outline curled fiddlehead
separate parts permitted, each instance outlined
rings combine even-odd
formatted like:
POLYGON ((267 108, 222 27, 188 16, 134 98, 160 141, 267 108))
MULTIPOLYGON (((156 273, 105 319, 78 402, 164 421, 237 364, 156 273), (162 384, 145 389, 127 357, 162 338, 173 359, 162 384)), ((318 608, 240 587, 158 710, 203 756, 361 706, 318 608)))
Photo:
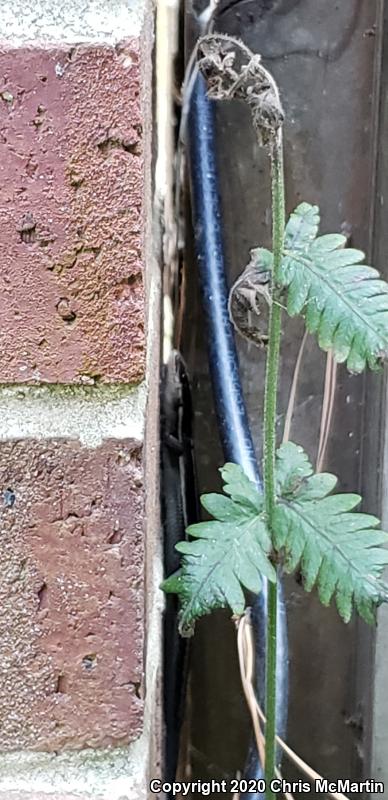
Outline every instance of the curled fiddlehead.
POLYGON ((260 55, 252 53, 244 43, 237 39, 224 34, 212 33, 201 38, 198 44, 198 66, 206 81, 210 98, 222 100, 235 98, 245 101, 250 108, 254 125, 260 144, 265 145, 271 145, 275 140, 284 120, 284 115, 277 87, 275 82, 271 75, 262 64, 260 55))

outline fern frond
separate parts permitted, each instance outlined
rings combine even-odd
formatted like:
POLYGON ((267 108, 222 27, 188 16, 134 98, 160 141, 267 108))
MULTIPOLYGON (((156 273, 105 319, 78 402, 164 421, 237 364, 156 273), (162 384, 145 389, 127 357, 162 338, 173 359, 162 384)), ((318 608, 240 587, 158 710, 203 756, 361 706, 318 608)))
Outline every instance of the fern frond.
POLYGON ((274 545, 277 550, 285 550, 285 571, 292 572, 300 564, 306 590, 310 591, 316 584, 321 602, 328 606, 334 594, 339 613, 346 623, 350 620, 353 604, 361 616, 369 623, 374 621, 376 608, 388 599, 388 588, 381 580, 383 569, 388 563, 388 534, 376 528, 381 524, 376 517, 359 512, 353 514, 353 510, 361 501, 361 496, 354 494, 331 494, 337 482, 335 476, 327 473, 314 474, 306 455, 300 447, 289 443, 281 446, 277 455, 279 496, 274 518, 274 545))
POLYGON ((180 630, 183 635, 191 635, 195 620, 217 608, 229 606, 235 614, 242 614, 245 607, 244 588, 255 593, 260 592, 262 574, 272 581, 276 580, 275 570, 268 557, 271 550, 271 541, 262 516, 262 497, 240 467, 234 464, 226 464, 221 471, 225 483, 224 494, 210 494, 202 496, 201 502, 204 507, 215 519, 190 526, 187 531, 191 539, 177 544, 177 550, 183 554, 181 569, 162 583, 163 591, 177 593, 180 598, 180 630))
POLYGON ((346 237, 339 234, 330 234, 317 237, 319 218, 319 208, 302 202, 291 216, 286 228, 283 259, 280 278, 282 286, 288 289, 287 298, 287 310, 290 316, 303 315, 308 332, 317 334, 319 346, 326 351, 331 349, 337 362, 347 362, 348 370, 359 374, 367 364, 375 370, 388 354, 388 286, 379 276, 378 271, 362 263, 365 254, 359 250, 345 247, 346 237))

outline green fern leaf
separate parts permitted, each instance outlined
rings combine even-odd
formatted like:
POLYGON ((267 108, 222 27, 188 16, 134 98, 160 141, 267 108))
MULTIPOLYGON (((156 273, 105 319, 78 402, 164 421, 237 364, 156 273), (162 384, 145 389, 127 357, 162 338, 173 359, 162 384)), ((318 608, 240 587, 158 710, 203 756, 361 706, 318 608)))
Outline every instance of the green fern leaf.
POLYGON ((376 608, 383 602, 388 601, 388 587, 382 583, 381 576, 384 568, 388 563, 388 550, 383 547, 388 544, 388 534, 376 529, 380 523, 376 517, 362 513, 353 513, 353 509, 361 502, 361 496, 354 494, 331 494, 337 482, 334 476, 327 473, 315 474, 302 448, 289 443, 280 447, 277 455, 279 496, 274 518, 274 545, 277 550, 284 550, 286 571, 291 572, 300 564, 306 590, 310 591, 316 584, 321 602, 328 606, 334 594, 339 612, 346 623, 350 620, 353 604, 361 616, 369 623, 374 621, 376 608))
POLYGON ((379 278, 379 273, 374 269, 361 263, 365 257, 362 251, 350 248, 344 249, 346 236, 334 234, 317 237, 319 221, 319 208, 302 202, 295 210, 287 223, 280 280, 283 287, 287 288, 287 310, 290 316, 303 315, 309 333, 317 333, 319 346, 326 351, 331 349, 337 362, 347 362, 348 370, 359 374, 367 364, 375 370, 388 353, 388 285, 379 278))
POLYGON ((201 498, 202 506, 216 518, 190 526, 187 531, 191 539, 177 544, 177 550, 183 554, 181 569, 162 583, 163 591, 177 593, 180 598, 180 630, 183 635, 191 635, 195 620, 217 608, 229 606, 235 614, 243 613, 245 606, 244 588, 255 593, 260 591, 262 574, 275 583, 276 577, 275 570, 268 557, 271 551, 271 541, 262 516, 262 497, 238 465, 227 464, 220 470, 225 483, 224 494, 208 494, 201 498))

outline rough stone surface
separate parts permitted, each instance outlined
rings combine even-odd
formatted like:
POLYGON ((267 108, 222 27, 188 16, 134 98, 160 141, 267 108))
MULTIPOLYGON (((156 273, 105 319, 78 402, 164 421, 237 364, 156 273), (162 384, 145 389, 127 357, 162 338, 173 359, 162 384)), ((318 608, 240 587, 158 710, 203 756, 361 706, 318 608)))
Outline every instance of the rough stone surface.
POLYGON ((139 59, 141 40, 136 37, 116 46, 98 45, 55 48, 0 48, 0 246, 2 255, 0 267, 0 383, 49 382, 59 383, 137 382, 144 376, 144 317, 143 266, 145 187, 144 180, 142 100, 144 94, 139 59))
MULTIPOLYGON (((0 800, 101 800, 102 795, 82 794, 57 793, 35 792, 26 791, 26 792, 7 792, 6 793, 0 792, 0 800)), ((103 800, 109 800, 109 798, 103 798, 103 800)))
POLYGON ((63 0, 59 3, 54 0, 13 0, 12 4, 7 0, 0 0, 0 42, 25 43, 37 44, 39 42, 55 43, 104 42, 114 44, 121 40, 124 35, 139 35, 143 26, 145 4, 140 0, 104 0, 63 0))
POLYGON ((133 800, 127 794, 119 796, 115 793, 98 791, 93 792, 83 791, 75 793, 70 792, 56 791, 52 792, 28 790, 20 792, 8 791, 4 792, 0 791, 0 800, 133 800))
POLYGON ((141 733, 143 706, 143 491, 139 445, 129 441, 119 443, 111 440, 94 450, 83 448, 75 441, 40 441, 0 442, 0 493, 2 558, 0 566, 0 751, 20 749, 52 750, 110 746, 133 740, 141 733))
POLYGON ((28 438, 47 439, 58 438, 77 439, 86 446, 93 447, 100 445, 105 438, 142 440, 144 430, 144 421, 147 398, 147 388, 144 382, 133 387, 122 385, 109 385, 82 386, 78 385, 8 386, 0 389, 0 440, 6 440, 28 438))
MULTIPOLYGON (((94 793, 83 793, 85 792, 75 794, 71 793, 55 792, 53 793, 29 791, 18 792, 8 791, 4 793, 0 791, 0 800, 117 800, 116 798, 106 794, 94 793)), ((118 800, 128 800, 124 797, 118 800)))
POLYGON ((7 796, 6 792, 54 795, 75 795, 82 798, 90 796, 94 800, 98 797, 104 800, 146 800, 149 795, 148 789, 150 777, 161 776, 160 758, 150 761, 150 739, 155 713, 155 694, 149 692, 149 673, 147 673, 147 692, 144 715, 144 727, 141 736, 127 745, 102 749, 94 749, 86 748, 81 750, 48 752, 18 751, 0 754, 0 797, 7 796))

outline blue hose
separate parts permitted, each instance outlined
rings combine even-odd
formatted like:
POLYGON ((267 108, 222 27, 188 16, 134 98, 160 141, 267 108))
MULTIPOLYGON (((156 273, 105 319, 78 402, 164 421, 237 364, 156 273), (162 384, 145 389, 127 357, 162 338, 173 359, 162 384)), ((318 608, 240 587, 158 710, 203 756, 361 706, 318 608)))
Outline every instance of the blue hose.
MULTIPOLYGON (((241 465, 246 473, 256 484, 262 491, 262 481, 254 450, 240 379, 238 359, 233 330, 228 313, 228 290, 227 286, 216 159, 214 103, 207 98, 205 83, 202 76, 198 74, 191 97, 188 131, 188 149, 192 204, 193 226, 203 308, 206 321, 209 363, 216 413, 225 459, 241 465)), ((277 699, 277 732, 284 737, 287 721, 288 691, 288 655, 286 613, 282 586, 279 581, 277 675, 278 684, 277 699)), ((255 636, 256 658, 256 678, 258 697, 263 708, 265 695, 265 675, 266 603, 267 585, 263 578, 263 592, 254 600, 252 613, 255 636)), ((256 746, 252 742, 248 755, 244 777, 252 779, 262 777, 256 746)), ((265 795, 248 793, 239 796, 259 800, 265 795)))

